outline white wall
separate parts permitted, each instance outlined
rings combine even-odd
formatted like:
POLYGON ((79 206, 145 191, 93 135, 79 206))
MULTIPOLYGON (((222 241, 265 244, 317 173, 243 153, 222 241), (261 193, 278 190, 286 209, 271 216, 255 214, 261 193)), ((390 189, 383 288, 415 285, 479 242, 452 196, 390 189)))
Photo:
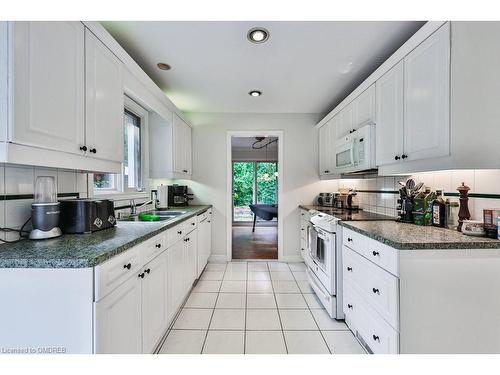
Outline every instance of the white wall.
POLYGON ((280 203, 283 214, 284 246, 283 245, 285 259, 293 259, 300 256, 299 249, 300 241, 298 204, 313 204, 318 193, 323 190, 337 190, 338 181, 320 181, 317 173, 318 151, 318 135, 314 125, 320 117, 315 114, 233 114, 195 113, 188 116, 194 126, 193 133, 193 181, 189 184, 196 198, 193 203, 214 204, 213 233, 213 253, 217 260, 226 260, 226 203, 227 199, 226 182, 226 152, 227 130, 283 130, 283 148, 284 158, 282 162, 283 174, 283 194, 280 198, 280 203))

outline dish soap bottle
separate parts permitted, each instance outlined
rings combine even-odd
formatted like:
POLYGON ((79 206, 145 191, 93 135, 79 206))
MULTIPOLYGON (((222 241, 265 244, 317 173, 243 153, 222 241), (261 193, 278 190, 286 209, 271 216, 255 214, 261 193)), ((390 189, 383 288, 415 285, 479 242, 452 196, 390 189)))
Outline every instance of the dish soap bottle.
POLYGON ((432 226, 445 227, 446 211, 446 204, 442 196, 442 190, 436 190, 436 197, 432 204, 432 226))

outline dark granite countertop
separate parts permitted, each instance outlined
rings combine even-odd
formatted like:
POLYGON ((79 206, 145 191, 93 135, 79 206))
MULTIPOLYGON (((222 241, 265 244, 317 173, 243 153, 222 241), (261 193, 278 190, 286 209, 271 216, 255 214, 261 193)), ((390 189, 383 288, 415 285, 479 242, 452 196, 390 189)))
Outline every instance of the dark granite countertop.
POLYGON ((468 236, 453 230, 435 227, 424 226, 420 226, 392 221, 357 221, 355 222, 341 222, 341 225, 347 228, 397 249, 402 250, 441 249, 500 249, 500 241, 484 237, 478 237, 468 236))
POLYGON ((186 211, 186 213, 167 221, 157 222, 127 222, 119 221, 115 227, 90 234, 79 234, 65 235, 54 239, 37 241, 25 240, 12 244, 4 244, 0 246, 0 268, 78 268, 93 267, 100 264, 114 256, 184 221, 209 209, 210 205, 198 206, 176 207, 175 211, 186 211))

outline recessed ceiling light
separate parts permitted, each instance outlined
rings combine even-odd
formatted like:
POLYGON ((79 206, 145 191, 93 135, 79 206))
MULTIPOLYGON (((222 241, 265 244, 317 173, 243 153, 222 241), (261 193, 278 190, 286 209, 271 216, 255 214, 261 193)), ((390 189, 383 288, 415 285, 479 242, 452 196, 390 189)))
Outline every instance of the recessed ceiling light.
POLYGON ((253 97, 258 97, 262 95, 262 92, 258 90, 253 90, 248 93, 248 94, 253 97))
POLYGON ((158 63, 157 66, 159 69, 164 70, 170 70, 171 68, 172 67, 168 64, 164 63, 158 63))
POLYGON ((247 37, 249 41, 253 43, 257 43, 257 44, 266 42, 269 38, 270 33, 267 29, 260 27, 254 27, 248 31, 247 37))

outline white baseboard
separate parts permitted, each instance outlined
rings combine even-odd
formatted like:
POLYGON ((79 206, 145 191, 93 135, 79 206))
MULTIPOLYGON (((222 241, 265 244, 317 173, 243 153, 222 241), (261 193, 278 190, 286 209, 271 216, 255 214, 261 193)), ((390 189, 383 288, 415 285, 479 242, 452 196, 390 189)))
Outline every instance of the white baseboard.
POLYGON ((208 262, 211 263, 226 263, 226 255, 218 254, 213 254, 209 257, 208 262))
POLYGON ((286 262, 291 262, 289 263, 298 262, 303 262, 303 260, 301 256, 299 255, 293 256, 295 255, 288 255, 286 256, 282 256, 280 260, 279 258, 279 261, 286 262))

